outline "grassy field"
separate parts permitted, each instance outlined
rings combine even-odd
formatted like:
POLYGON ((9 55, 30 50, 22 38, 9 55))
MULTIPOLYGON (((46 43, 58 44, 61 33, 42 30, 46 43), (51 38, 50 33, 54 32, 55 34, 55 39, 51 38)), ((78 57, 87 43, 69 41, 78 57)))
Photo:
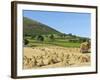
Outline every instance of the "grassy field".
POLYGON ((67 40, 61 39, 56 39, 52 41, 50 40, 46 40, 42 42, 40 41, 38 41, 34 39, 28 38, 29 44, 27 45, 32 47, 36 46, 34 47, 39 46, 44 46, 48 45, 46 46, 50 45, 54 45, 64 47, 70 47, 75 48, 73 47, 79 48, 81 43, 79 42, 68 42, 67 40))

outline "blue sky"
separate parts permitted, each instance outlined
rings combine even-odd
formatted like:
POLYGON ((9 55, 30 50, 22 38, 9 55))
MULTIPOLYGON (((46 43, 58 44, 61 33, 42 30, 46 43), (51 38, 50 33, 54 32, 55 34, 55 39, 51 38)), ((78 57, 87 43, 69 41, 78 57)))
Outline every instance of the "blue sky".
POLYGON ((23 16, 26 17, 27 17, 40 22, 50 26, 51 27, 63 33, 67 33, 65 34, 71 33, 79 36, 86 37, 90 37, 91 35, 91 24, 90 26, 91 22, 91 17, 90 13, 80 13, 66 12, 55 12, 41 11, 34 11, 24 10, 23 12, 23 16))

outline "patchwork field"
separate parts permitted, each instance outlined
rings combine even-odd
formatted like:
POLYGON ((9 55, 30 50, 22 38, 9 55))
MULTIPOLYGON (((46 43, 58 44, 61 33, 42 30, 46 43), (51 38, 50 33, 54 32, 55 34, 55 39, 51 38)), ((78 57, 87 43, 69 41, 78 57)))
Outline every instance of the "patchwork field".
POLYGON ((41 47, 37 46, 39 47, 24 47, 24 51, 23 56, 24 54, 23 61, 23 69, 30 69, 43 68, 47 68, 62 67, 68 67, 83 66, 90 66, 91 62, 90 64, 91 61, 90 60, 90 53, 80 53, 80 48, 70 48, 69 46, 69 48, 57 46, 41 46, 43 47, 39 46, 41 47))

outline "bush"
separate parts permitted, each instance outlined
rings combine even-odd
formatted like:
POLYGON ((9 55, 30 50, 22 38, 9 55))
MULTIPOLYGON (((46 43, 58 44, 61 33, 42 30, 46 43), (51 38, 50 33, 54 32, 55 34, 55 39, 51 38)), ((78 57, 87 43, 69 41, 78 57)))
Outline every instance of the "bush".
POLYGON ((24 45, 27 45, 29 42, 27 39, 24 39, 24 45))
POLYGON ((44 41, 44 37, 41 35, 40 34, 37 38, 38 41, 44 41))

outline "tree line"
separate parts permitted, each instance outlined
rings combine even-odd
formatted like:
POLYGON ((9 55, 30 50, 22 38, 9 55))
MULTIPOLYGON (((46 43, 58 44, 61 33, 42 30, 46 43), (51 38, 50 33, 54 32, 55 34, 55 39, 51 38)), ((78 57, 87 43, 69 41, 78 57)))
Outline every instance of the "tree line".
MULTIPOLYGON (((88 38, 78 37, 76 35, 72 35, 70 32, 69 34, 65 35, 67 34, 61 34, 57 36, 60 36, 61 39, 64 39, 69 42, 81 42, 79 43, 84 42, 85 42, 91 39, 88 38), (65 37, 68 36, 69 36, 69 38, 65 37)), ((44 35, 46 36, 42 35, 33 35, 32 34, 31 39, 34 39, 41 42, 45 41, 45 38, 47 38, 51 41, 55 41, 53 40, 57 39, 54 34, 49 34, 51 35, 44 35)), ((24 40, 24 45, 26 45, 30 42, 29 41, 26 37, 24 40)), ((58 37, 58 39, 59 39, 59 38, 58 37)))

